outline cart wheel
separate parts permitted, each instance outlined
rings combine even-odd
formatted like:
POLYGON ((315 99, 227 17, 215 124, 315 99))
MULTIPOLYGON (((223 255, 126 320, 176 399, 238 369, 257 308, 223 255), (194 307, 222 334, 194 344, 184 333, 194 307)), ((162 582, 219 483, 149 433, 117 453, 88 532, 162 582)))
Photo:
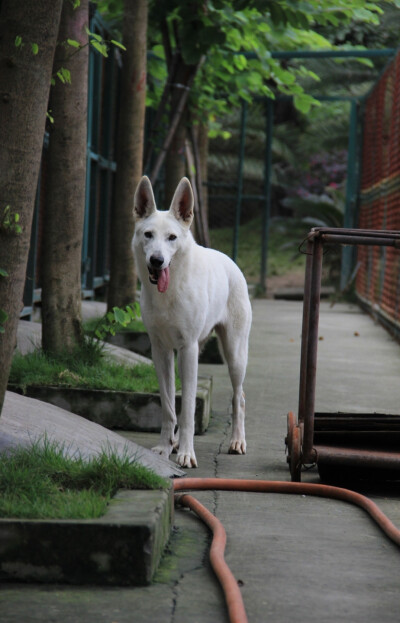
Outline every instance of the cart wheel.
POLYGON ((301 432, 299 426, 294 426, 292 430, 291 438, 290 457, 290 466, 291 480, 294 482, 301 482, 301 432))
POLYGON ((295 415, 292 411, 288 413, 287 418, 287 435, 285 439, 286 450, 288 454, 288 459, 290 456, 292 441, 292 434, 293 430, 296 425, 296 417, 295 415))

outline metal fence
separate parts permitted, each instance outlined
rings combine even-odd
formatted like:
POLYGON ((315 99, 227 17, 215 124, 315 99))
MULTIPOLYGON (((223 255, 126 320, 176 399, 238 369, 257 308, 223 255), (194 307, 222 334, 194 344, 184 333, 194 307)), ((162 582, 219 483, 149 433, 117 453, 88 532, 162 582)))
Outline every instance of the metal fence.
MULTIPOLYGON (((400 54, 399 52, 378 81, 365 102, 363 125, 362 169, 359 202, 359 212, 358 227, 367 229, 400 230, 400 54)), ((356 280, 356 293, 361 302, 377 315, 379 319, 400 335, 400 254, 398 249, 375 247, 359 247, 358 252, 358 270, 356 280)))

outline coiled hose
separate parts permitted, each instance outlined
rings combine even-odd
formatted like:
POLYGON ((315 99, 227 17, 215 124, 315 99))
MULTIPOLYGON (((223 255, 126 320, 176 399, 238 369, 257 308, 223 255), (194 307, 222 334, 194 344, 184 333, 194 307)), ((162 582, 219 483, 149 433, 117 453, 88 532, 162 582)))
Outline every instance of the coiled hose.
POLYGON ((373 501, 365 496, 350 490, 329 485, 279 481, 272 481, 237 479, 199 478, 187 478, 174 481, 175 503, 189 508, 193 511, 206 523, 213 533, 213 538, 210 553, 210 561, 223 590, 230 620, 231 623, 249 623, 247 618, 239 586, 224 559, 224 553, 226 541, 226 534, 222 523, 200 503, 190 495, 175 493, 184 490, 216 490, 271 493, 306 495, 342 500, 363 508, 394 543, 400 546, 400 531, 373 501))

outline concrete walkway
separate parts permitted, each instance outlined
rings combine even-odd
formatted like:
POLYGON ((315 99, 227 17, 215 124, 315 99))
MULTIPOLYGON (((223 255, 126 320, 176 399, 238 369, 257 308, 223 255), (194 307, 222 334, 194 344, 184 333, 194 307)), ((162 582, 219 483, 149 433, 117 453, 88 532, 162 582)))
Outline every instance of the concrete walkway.
MULTIPOLYGON (((226 560, 240 583, 249 621, 253 623, 285 623, 290 621, 368 623, 389 623, 400 619, 400 550, 385 538, 363 511, 341 502, 308 497, 220 492, 203 492, 194 494, 223 521, 227 532, 226 560)), ((153 585, 147 588, 109 589, 87 587, 4 585, 0 591, 0 618, 3 623, 37 622, 72 623, 224 623, 228 620, 223 598, 208 563, 209 536, 205 527, 189 511, 176 511, 173 535, 153 585)), ((246 389, 248 452, 246 456, 228 456, 230 396, 229 380, 225 366, 201 366, 201 372, 214 376, 213 417, 208 432, 194 441, 200 467, 189 475, 284 480, 289 480, 284 449, 287 411, 297 409, 302 304, 297 302, 255 300, 253 304, 254 315, 246 389)), ((400 346, 356 306, 323 304, 321 308, 316 410, 327 411, 351 410, 400 412, 400 346)), ((374 495, 377 502, 396 524, 400 527, 400 493, 398 497, 374 495)), ((154 445, 154 435, 128 434, 129 438, 147 447, 154 445)), ((311 471, 304 475, 303 480, 319 482, 318 473, 311 471)))

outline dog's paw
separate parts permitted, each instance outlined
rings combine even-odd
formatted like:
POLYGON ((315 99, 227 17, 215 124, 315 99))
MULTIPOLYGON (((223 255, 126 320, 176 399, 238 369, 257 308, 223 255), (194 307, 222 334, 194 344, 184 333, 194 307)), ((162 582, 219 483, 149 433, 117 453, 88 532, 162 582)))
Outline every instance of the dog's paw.
POLYGON ((173 441, 172 448, 172 453, 176 454, 177 452, 178 454, 179 446, 179 432, 175 437, 173 441))
POLYGON ((178 465, 184 468, 193 468, 197 467, 197 462, 195 454, 193 450, 187 453, 183 452, 179 452, 179 450, 177 456, 177 461, 178 465))
POLYGON ((231 439, 229 448, 228 453, 231 454, 237 454, 241 455, 246 454, 246 443, 245 439, 231 439))
POLYGON ((150 449, 155 453, 160 455, 163 457, 168 459, 170 455, 172 448, 173 447, 168 446, 158 445, 150 449))

